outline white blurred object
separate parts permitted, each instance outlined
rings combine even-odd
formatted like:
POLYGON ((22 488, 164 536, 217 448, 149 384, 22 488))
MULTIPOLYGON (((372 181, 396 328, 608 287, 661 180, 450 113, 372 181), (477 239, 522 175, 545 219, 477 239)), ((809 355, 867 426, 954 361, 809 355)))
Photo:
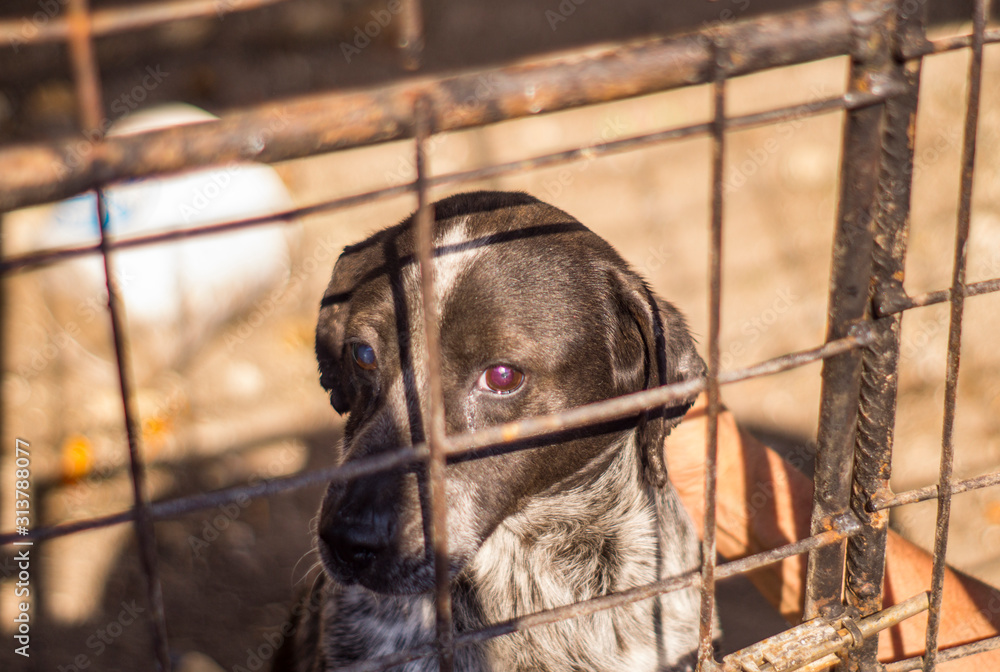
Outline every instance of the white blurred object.
MULTIPOLYGON (((112 266, 126 309, 133 342, 142 372, 178 364, 228 320, 249 309, 264 294, 284 284, 289 272, 289 240, 285 225, 274 224, 113 251, 112 266)), ((110 187, 105 191, 111 236, 118 238, 207 225, 271 214, 292 208, 292 200, 275 170, 262 164, 235 163, 226 166, 197 170, 173 176, 141 179, 110 187)), ((34 249, 90 244, 99 240, 95 194, 89 192, 48 207, 41 223, 35 223, 34 249)), ((51 269, 48 291, 58 293, 61 303, 68 299, 79 317, 87 311, 82 306, 95 306, 94 297, 105 297, 103 264, 99 256, 89 256, 51 269)), ((217 117, 190 105, 172 103, 133 114, 112 129, 110 135, 126 135, 159 128, 210 121, 217 117)))

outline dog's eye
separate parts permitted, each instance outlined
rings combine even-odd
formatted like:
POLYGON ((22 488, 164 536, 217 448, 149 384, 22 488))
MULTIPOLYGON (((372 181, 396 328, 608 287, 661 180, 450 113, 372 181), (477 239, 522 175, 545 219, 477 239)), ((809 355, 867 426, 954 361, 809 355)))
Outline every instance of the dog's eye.
POLYGON ((508 394, 513 392, 520 387, 524 379, 524 374, 516 369, 506 365, 495 365, 485 370, 480 377, 478 384, 480 389, 488 390, 500 394, 508 394))
POLYGON ((357 365, 364 370, 374 370, 378 367, 374 350, 370 345, 362 343, 355 343, 351 345, 352 356, 357 365))

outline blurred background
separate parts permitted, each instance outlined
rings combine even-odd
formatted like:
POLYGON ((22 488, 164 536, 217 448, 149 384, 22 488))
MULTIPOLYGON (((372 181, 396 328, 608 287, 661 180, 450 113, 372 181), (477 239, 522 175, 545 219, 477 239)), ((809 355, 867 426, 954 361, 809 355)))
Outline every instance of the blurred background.
MULTIPOLYGON (((114 255, 130 323, 139 414, 152 498, 176 497, 330 464, 341 424, 318 383, 312 336, 320 296, 341 248, 405 217, 416 205, 412 195, 283 224, 114 255)), ((132 504, 121 404, 99 260, 95 257, 5 276, 3 328, 1 514, 12 520, 10 449, 16 436, 31 441, 36 520, 49 524, 121 511, 132 504)), ((392 20, 362 47, 357 35, 386 4, 364 0, 298 0, 249 11, 232 11, 244 0, 219 0, 216 15, 96 40, 106 107, 116 133, 197 121, 266 100, 380 83, 405 76, 394 47, 398 30, 392 20)), ((722 366, 729 369, 820 344, 824 340, 842 125, 839 111, 727 135, 722 341, 722 366)), ((172 649, 188 671, 252 666, 256 646, 283 621, 293 589, 315 575, 309 529, 322 489, 314 487, 156 524, 157 542, 172 649)), ((686 313, 700 342, 707 332, 710 140, 697 138, 435 192, 435 197, 473 188, 524 190, 565 210, 610 241, 659 292, 686 313)), ((501 64, 589 44, 697 29, 803 4, 789 0, 725 0, 668 4, 649 0, 517 0, 506 2, 427 0, 425 73, 501 64)), ((121 525, 57 539, 37 546, 33 577, 37 610, 30 663, 0 649, 3 669, 131 669, 151 662, 148 627, 126 623, 133 600, 141 609, 146 595, 131 526, 121 525)), ((118 186, 108 196, 116 233, 138 233, 272 212, 411 181, 415 176, 412 142, 399 142, 265 166, 238 164, 118 186)), ((912 223, 905 285, 910 295, 950 286, 968 55, 964 50, 925 58, 919 111, 912 223)), ((711 119, 709 88, 693 88, 437 136, 428 144, 432 174, 464 170, 711 119)), ((937 482, 949 307, 943 304, 907 312, 904 320, 893 485, 896 492, 937 482)), ((982 474, 1000 463, 1000 295, 967 300, 955 441, 957 478, 982 474)), ((64 46, 14 45, 0 49, 0 144, 10 144, 78 133, 73 85, 64 46)), ((725 388, 722 397, 740 421, 770 442, 780 444, 808 471, 819 409, 820 365, 725 388)), ((1000 277, 1000 46, 986 49, 968 281, 1000 277)), ((845 91, 849 61, 840 58, 731 80, 727 112, 733 115, 824 99, 845 91)), ((949 555, 952 565, 1000 586, 1000 492, 993 487, 955 497, 949 555)), ((97 239, 92 196, 3 215, 3 256, 97 239)), ((933 544, 934 502, 894 510, 891 525, 924 548, 933 544)), ((933 36, 968 32, 971 2, 929 2, 933 36)), ((1 17, 31 26, 64 10, 62 0, 7 0, 1 17)), ((5 547, 0 568, 0 630, 6 639, 13 612, 12 567, 5 547)), ((93 9, 134 3, 92 0, 93 9)), ((773 614, 763 627, 781 629, 773 614)))

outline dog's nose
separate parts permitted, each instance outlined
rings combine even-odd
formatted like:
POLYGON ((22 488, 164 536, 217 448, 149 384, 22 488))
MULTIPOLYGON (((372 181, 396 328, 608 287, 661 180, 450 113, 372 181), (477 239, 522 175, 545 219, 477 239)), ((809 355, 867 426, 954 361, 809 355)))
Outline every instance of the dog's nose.
POLYGON ((327 547, 337 562, 344 566, 354 569, 362 569, 374 562, 377 556, 385 547, 385 542, 380 535, 368 527, 347 523, 328 525, 320 534, 320 538, 327 547))

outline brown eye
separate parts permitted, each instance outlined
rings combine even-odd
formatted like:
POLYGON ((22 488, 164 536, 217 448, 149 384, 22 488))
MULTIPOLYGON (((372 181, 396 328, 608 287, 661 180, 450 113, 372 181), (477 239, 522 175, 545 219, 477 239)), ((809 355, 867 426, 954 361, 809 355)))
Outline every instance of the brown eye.
POLYGON ((352 356, 356 364, 361 368, 365 370, 375 370, 377 367, 377 362, 374 350, 371 346, 363 343, 354 343, 351 347, 352 356))
POLYGON ((519 388, 523 382, 524 378, 524 374, 515 368, 505 365, 495 365, 485 370, 478 381, 478 386, 483 389, 499 394, 508 394, 513 392, 519 388))

